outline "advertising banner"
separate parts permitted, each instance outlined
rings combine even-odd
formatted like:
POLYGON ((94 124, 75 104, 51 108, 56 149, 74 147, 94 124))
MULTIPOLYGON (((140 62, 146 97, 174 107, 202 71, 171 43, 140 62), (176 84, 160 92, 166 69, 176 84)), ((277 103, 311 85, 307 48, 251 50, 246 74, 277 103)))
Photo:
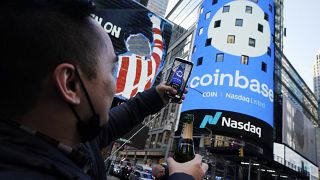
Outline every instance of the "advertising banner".
POLYGON ((115 48, 115 51, 118 56, 118 62, 117 71, 115 74, 117 81, 116 96, 121 99, 126 100, 134 96, 138 93, 150 88, 154 82, 158 74, 161 70, 166 56, 166 52, 171 34, 172 25, 168 22, 151 12, 141 5, 133 1, 123 0, 98 0, 97 3, 98 10, 94 16, 97 21, 109 35, 115 48))
POLYGON ((194 113, 196 124, 201 128, 209 128, 216 132, 223 132, 227 134, 252 140, 257 143, 272 148, 273 130, 273 125, 274 79, 273 75, 274 71, 274 44, 273 40, 274 28, 274 13, 275 9, 273 0, 260 1, 238 0, 221 0, 217 1, 205 0, 200 8, 198 22, 196 31, 192 57, 194 68, 189 81, 189 92, 182 108, 183 113, 190 112, 194 113))
POLYGON ((283 120, 282 129, 283 127, 282 136, 282 140, 284 144, 286 144, 294 150, 301 154, 305 157, 311 161, 316 164, 317 163, 316 148, 316 132, 312 122, 298 109, 295 107, 293 102, 284 96, 283 99, 283 120))
POLYGON ((307 172, 307 174, 310 178, 310 180, 318 180, 319 177, 318 168, 317 166, 313 164, 309 161, 304 158, 290 148, 282 144, 276 143, 274 143, 274 160, 298 172, 304 173, 307 172))

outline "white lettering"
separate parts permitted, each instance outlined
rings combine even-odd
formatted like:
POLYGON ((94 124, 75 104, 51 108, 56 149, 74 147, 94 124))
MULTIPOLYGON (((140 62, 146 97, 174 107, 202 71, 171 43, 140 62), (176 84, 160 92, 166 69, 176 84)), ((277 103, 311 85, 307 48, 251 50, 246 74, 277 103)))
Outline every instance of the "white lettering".
POLYGON ((222 117, 222 122, 221 126, 229 127, 230 128, 242 130, 255 134, 257 134, 260 139, 261 137, 261 128, 256 126, 252 124, 251 123, 250 121, 246 123, 235 121, 237 120, 233 120, 230 118, 222 117))
POLYGON ((193 77, 191 80, 190 88, 196 88, 200 85, 201 86, 207 86, 212 85, 212 84, 216 86, 218 85, 222 86, 226 84, 225 83, 227 80, 228 86, 244 89, 248 89, 253 92, 256 93, 260 94, 265 97, 269 99, 272 103, 273 101, 273 90, 269 88, 267 84, 262 83, 262 84, 256 79, 250 79, 249 81, 248 77, 241 75, 239 70, 237 70, 236 69, 234 77, 232 74, 219 74, 221 70, 217 69, 214 74, 205 74, 201 77, 197 76, 193 77))
POLYGON ((196 76, 191 80, 190 85, 190 87, 193 88, 197 87, 199 84, 199 82, 200 78, 196 76))
POLYGON ((101 26, 102 24, 103 18, 96 16, 94 18, 101 26))
POLYGON ((207 86, 211 84, 212 82, 212 76, 210 74, 206 74, 203 76, 202 77, 200 81, 200 84, 203 86, 207 86), (208 82, 205 82, 206 81, 208 82))
POLYGON ((250 86, 250 90, 252 91, 260 94, 260 82, 258 80, 254 79, 253 79, 249 82, 251 82, 250 86))
POLYGON ((249 83, 248 79, 244 76, 240 76, 239 71, 236 71, 235 80, 235 87, 240 87, 238 88, 246 89, 248 87, 249 83), (240 84, 239 80, 240 81, 241 79, 244 83, 245 84, 240 84))
POLYGON ((205 92, 201 95, 204 97, 217 97, 218 95, 218 93, 216 92, 205 92))
POLYGON ((269 88, 268 87, 266 84, 262 84, 262 94, 264 97, 268 97, 269 96, 268 91, 269 88))
POLYGON ((107 33, 111 33, 111 32, 113 28, 113 24, 110 22, 106 22, 103 28, 104 28, 104 29, 107 33))
POLYGON ((119 38, 120 37, 121 27, 118 27, 114 25, 113 29, 112 30, 111 35, 117 38, 119 38))

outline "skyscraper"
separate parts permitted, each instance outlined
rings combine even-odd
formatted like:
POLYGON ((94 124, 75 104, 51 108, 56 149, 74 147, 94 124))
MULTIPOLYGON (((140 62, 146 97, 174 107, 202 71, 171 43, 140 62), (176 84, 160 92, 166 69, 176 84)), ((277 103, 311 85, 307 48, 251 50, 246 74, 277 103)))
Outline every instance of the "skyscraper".
POLYGON ((165 15, 168 3, 168 0, 149 0, 147 6, 148 9, 154 12, 162 17, 166 16, 165 15))
POLYGON ((146 6, 147 6, 148 0, 133 0, 137 2, 138 2, 143 5, 146 6))
POLYGON ((318 101, 320 100, 320 49, 316 54, 315 58, 315 62, 313 66, 313 80, 314 92, 316 96, 318 101))

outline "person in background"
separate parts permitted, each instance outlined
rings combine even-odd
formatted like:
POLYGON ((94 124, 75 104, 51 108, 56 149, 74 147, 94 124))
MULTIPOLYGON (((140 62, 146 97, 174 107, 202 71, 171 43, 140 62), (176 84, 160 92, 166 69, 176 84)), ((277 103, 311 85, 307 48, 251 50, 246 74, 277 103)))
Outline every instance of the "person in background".
MULTIPOLYGON (((95 22, 91 16, 94 9, 94 2, 84 0, 11 0, 3 2, 0 8, 0 37, 1 41, 0 82, 0 179, 30 180, 79 179, 77 180, 106 179, 106 171, 100 150, 105 147, 143 121, 144 117, 157 112, 170 101, 164 94, 167 91, 175 95, 176 91, 167 85, 160 85, 138 94, 132 99, 121 105, 111 109, 112 100, 115 94, 115 82, 113 74, 117 61, 111 41, 100 25, 95 22)), ((202 179, 206 170, 207 166, 201 164, 201 156, 196 156, 193 160, 186 163, 177 163, 172 158, 168 158, 169 174, 169 179, 202 179)))
POLYGON ((159 180, 164 178, 162 177, 165 177, 165 169, 162 165, 156 164, 157 165, 153 165, 152 168, 152 176, 154 176, 155 180, 159 180))

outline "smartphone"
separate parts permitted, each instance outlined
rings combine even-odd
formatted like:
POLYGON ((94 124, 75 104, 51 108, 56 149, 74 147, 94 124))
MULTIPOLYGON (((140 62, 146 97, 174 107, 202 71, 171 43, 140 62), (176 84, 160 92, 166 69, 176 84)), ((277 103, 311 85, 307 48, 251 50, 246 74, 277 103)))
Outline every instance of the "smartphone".
POLYGON ((181 58, 177 57, 174 61, 169 75, 166 81, 166 84, 176 89, 177 90, 177 94, 171 94, 168 92, 166 92, 167 96, 172 99, 173 102, 179 102, 181 99, 183 95, 183 93, 185 89, 189 78, 193 67, 193 63, 190 61, 185 60, 181 58))

